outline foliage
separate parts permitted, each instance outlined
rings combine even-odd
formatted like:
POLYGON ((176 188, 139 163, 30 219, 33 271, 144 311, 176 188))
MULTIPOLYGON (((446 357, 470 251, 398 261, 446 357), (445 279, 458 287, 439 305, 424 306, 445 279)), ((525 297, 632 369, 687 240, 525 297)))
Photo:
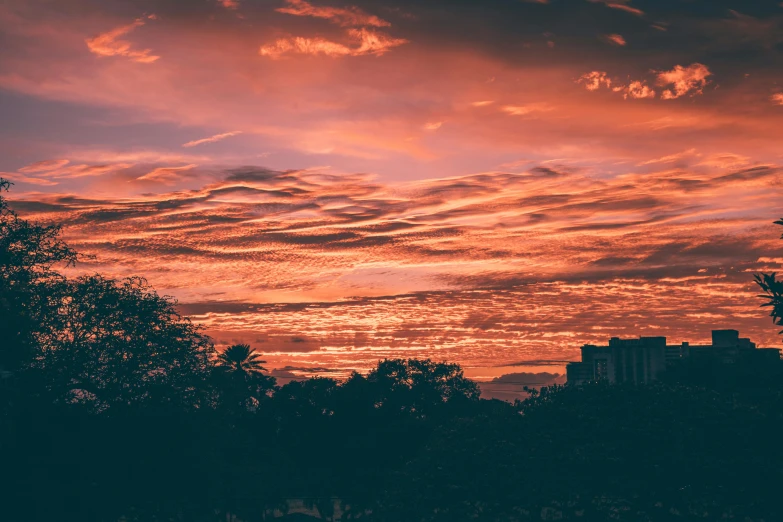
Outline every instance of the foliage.
POLYGON ((98 276, 89 276, 69 281, 55 315, 47 321, 48 328, 37 334, 39 353, 32 366, 44 376, 48 390, 55 400, 83 404, 99 411, 112 407, 176 404, 180 407, 195 406, 203 399, 199 396, 207 379, 213 350, 211 341, 199 332, 199 328, 179 315, 172 300, 158 295, 143 278, 130 278, 119 282, 98 276))
MULTIPOLYGON (((777 279, 777 273, 769 274, 758 274, 754 276, 757 285, 761 288, 764 293, 760 296, 768 301, 760 306, 764 307, 771 307, 770 315, 774 325, 783 326, 783 281, 777 279)), ((778 225, 783 225, 783 219, 773 222, 778 225)), ((779 333, 783 334, 783 329, 779 333)))
POLYGON ((266 370, 262 365, 265 361, 260 360, 261 356, 247 344, 235 344, 225 349, 218 357, 218 365, 228 370, 244 373, 260 373, 266 370))
POLYGON ((35 332, 39 325, 44 324, 56 308, 64 278, 54 269, 58 266, 65 267, 74 265, 78 255, 60 239, 61 228, 56 225, 41 225, 21 219, 9 206, 2 193, 10 188, 10 183, 0 177, 0 338, 4 341, 0 351, 0 369, 14 371, 25 367, 33 358, 35 332))

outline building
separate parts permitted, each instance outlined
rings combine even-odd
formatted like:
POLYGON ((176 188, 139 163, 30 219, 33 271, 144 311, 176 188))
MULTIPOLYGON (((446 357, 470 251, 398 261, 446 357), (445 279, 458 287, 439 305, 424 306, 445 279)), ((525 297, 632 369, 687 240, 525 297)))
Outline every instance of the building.
POLYGON ((581 362, 568 363, 566 370, 568 382, 576 384, 593 381, 605 381, 611 383, 627 383, 644 384, 657 380, 666 369, 681 362, 687 362, 705 367, 716 365, 741 367, 744 369, 769 366, 780 361, 780 350, 770 348, 759 348, 747 338, 740 338, 738 330, 713 330, 711 345, 691 345, 685 341, 679 345, 666 345, 666 337, 641 337, 637 339, 627 339, 611 338, 607 346, 584 345, 581 349, 581 362))
POLYGON ((604 380, 611 383, 630 382, 641 384, 654 381, 666 367, 666 337, 642 337, 638 339, 622 339, 614 337, 610 339, 608 346, 585 345, 581 348, 582 354, 582 362, 567 364, 567 376, 568 382, 580 382, 604 380))

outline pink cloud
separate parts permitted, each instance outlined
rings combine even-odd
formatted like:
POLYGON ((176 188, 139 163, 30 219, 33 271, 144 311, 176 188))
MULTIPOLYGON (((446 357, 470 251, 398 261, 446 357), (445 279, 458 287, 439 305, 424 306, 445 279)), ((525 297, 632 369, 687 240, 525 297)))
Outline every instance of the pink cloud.
POLYGON ((131 43, 128 41, 117 39, 129 33, 138 27, 145 25, 147 19, 153 20, 157 19, 155 15, 150 15, 145 18, 139 18, 130 24, 124 25, 85 41, 90 51, 99 56, 123 56, 140 63, 151 63, 156 61, 161 57, 151 54, 153 50, 149 49, 137 50, 133 48, 131 43))
POLYGON ((69 163, 69 160, 65 159, 59 159, 55 160, 48 160, 36 162, 19 169, 18 172, 27 173, 35 173, 46 172, 60 169, 69 163))
POLYGON ((390 26, 390 23, 374 15, 370 15, 357 7, 351 6, 343 8, 327 7, 321 7, 315 6, 304 0, 286 0, 288 6, 275 9, 278 12, 298 16, 306 16, 325 19, 331 22, 344 27, 359 26, 386 27, 390 26))
POLYGON ((218 1, 224 8, 229 9, 235 10, 238 9, 239 5, 239 1, 237 0, 218 0, 218 1))
POLYGON ((771 101, 777 105, 783 105, 783 92, 779 93, 777 93, 772 95, 771 97, 771 101))
POLYGON ((212 143, 223 140, 230 137, 242 134, 242 131, 233 131, 225 133, 219 134, 210 137, 197 140, 189 141, 181 146, 188 148, 208 143, 212 143))
POLYGON ((329 57, 372 55, 381 56, 393 48, 408 43, 408 40, 394 38, 385 34, 362 28, 360 29, 349 29, 346 34, 356 45, 352 47, 319 37, 313 38, 298 37, 278 39, 275 43, 262 46, 259 51, 260 55, 276 59, 280 58, 284 55, 289 53, 331 56, 329 57))
POLYGON ((657 84, 665 88, 661 95, 661 99, 675 99, 687 95, 694 96, 703 93, 703 89, 709 82, 707 78, 712 75, 707 66, 699 63, 695 63, 685 67, 677 65, 670 71, 658 71, 657 78, 657 84))
POLYGON ((58 185, 59 184, 55 181, 39 178, 31 177, 20 174, 21 170, 15 173, 4 172, 0 172, 0 177, 7 179, 15 183, 24 183, 39 186, 49 186, 49 187, 58 185))

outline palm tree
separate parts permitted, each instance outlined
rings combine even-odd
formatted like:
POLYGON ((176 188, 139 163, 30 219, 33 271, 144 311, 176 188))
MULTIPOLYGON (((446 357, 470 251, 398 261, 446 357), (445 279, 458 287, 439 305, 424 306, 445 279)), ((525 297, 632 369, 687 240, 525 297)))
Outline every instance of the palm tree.
POLYGON ((218 357, 218 365, 225 369, 248 375, 255 375, 267 370, 262 366, 266 361, 260 360, 261 355, 257 353, 255 349, 251 349, 250 345, 246 344, 236 344, 230 346, 222 353, 218 357))

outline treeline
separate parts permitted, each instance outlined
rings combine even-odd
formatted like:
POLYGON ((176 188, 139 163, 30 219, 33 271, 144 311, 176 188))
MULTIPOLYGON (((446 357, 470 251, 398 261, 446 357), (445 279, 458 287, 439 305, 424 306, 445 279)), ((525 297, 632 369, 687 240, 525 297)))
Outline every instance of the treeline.
POLYGON ((61 241, 59 227, 30 223, 16 215, 0 197, 0 521, 261 521, 284 515, 293 499, 303 502, 326 520, 365 520, 369 522, 587 520, 657 521, 678 520, 783 520, 779 492, 783 479, 783 450, 779 440, 783 403, 779 379, 733 386, 689 387, 674 381, 646 387, 603 386, 553 387, 515 404, 481 400, 476 384, 465 378, 457 365, 416 360, 383 360, 366 375, 355 374, 343 382, 319 377, 280 386, 263 371, 263 361, 247 346, 237 344, 219 355, 201 330, 176 312, 175 302, 154 292, 143 279, 113 280, 98 276, 65 278, 61 268, 76 263, 80 257, 61 241))

